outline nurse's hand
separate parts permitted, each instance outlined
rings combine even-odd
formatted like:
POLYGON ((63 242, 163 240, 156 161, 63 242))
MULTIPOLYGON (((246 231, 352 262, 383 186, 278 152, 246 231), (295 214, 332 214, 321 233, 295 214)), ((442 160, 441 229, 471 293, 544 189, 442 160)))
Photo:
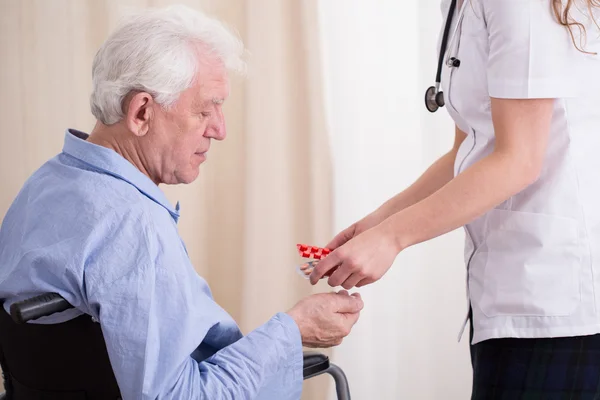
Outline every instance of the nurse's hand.
POLYGON ((317 264, 310 277, 310 282, 314 285, 322 278, 329 275, 328 284, 333 287, 341 286, 345 289, 364 286, 380 279, 388 270, 401 250, 397 244, 390 224, 385 221, 355 236, 341 246, 334 250, 317 264))
POLYGON ((329 249, 333 250, 341 246, 351 239, 357 236, 363 232, 377 225, 385 219, 385 216, 380 213, 378 209, 376 211, 368 215, 362 219, 356 222, 336 235, 325 247, 329 249))

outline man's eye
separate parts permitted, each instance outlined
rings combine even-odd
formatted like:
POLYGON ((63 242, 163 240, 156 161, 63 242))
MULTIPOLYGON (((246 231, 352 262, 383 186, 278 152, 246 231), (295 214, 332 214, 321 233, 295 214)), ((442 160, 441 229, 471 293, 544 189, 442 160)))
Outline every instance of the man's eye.
POLYGON ((210 112, 202 112, 201 115, 206 118, 210 117, 211 113, 210 115, 210 112))

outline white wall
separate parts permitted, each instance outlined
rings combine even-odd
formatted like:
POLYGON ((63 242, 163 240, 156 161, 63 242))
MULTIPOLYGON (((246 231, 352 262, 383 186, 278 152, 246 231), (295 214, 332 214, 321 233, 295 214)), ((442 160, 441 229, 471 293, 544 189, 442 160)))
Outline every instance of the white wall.
MULTIPOLYGON (((426 167, 450 147, 453 139, 453 126, 444 109, 433 115, 424 109, 423 92, 434 81, 437 37, 441 22, 438 0, 403 1, 321 0, 320 5, 326 92, 334 163, 335 229, 339 231, 376 208, 384 201, 412 183, 426 167)), ((351 336, 334 351, 333 361, 342 367, 348 376, 354 399, 465 399, 469 397, 471 380, 467 335, 457 344, 457 335, 466 311, 465 275, 462 257, 462 230, 407 250, 400 254, 392 268, 381 281, 360 290, 365 302, 365 309, 351 336)))

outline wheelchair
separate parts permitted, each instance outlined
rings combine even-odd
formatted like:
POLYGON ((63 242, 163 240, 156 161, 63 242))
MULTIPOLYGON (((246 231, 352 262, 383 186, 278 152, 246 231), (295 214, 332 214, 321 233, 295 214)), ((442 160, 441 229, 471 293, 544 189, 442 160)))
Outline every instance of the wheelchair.
MULTIPOLYGON (((4 381, 5 393, 0 394, 0 400, 118 400, 122 398, 111 366, 100 326, 87 314, 59 324, 30 324, 26 322, 73 308, 73 306, 57 293, 46 293, 11 305, 10 315, 0 306, 0 363, 4 381)), ((323 374, 330 374, 335 383, 338 400, 350 400, 349 386, 344 372, 325 355, 317 352, 304 352, 303 376, 305 380, 323 374)))

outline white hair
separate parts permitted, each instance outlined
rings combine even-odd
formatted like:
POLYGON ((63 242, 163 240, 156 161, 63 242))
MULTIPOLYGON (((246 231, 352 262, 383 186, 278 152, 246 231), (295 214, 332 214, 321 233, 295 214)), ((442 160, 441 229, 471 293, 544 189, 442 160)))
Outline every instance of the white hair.
POLYGON ((244 46, 240 39, 219 21, 191 8, 178 5, 160 9, 151 9, 128 17, 109 37, 98 51, 93 61, 92 74, 93 87, 90 101, 92 114, 105 125, 110 125, 118 122, 124 117, 123 100, 132 91, 144 91, 150 93, 158 104, 166 108, 172 105, 178 98, 180 93, 189 88, 195 79, 198 62, 198 44, 204 50, 202 56, 221 61, 227 70, 243 73, 246 64, 243 60, 244 46))

